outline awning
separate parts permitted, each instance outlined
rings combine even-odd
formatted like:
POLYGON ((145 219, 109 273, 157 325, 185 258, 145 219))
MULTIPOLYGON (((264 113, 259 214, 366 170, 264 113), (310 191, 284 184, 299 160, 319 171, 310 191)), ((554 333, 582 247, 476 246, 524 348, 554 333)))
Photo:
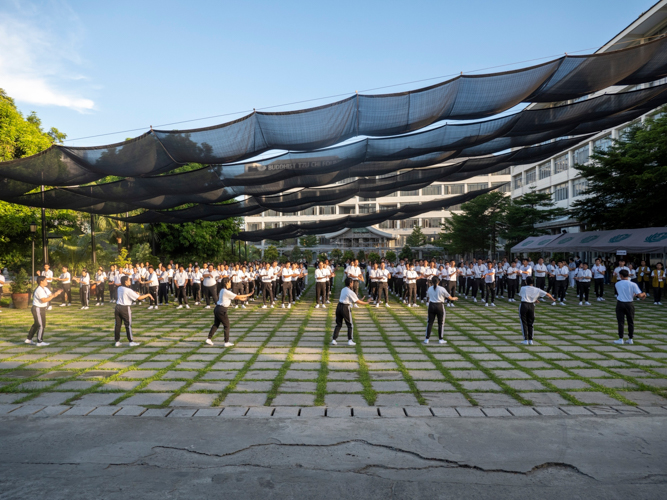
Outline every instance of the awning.
POLYGON ((545 251, 591 251, 605 253, 615 253, 620 250, 630 253, 661 253, 667 251, 667 227, 627 229, 562 234, 557 238, 540 248, 545 251))
POLYGON ((544 250, 545 246, 553 242, 560 237, 564 235, 558 234, 556 235, 549 235, 535 236, 527 238, 518 244, 511 248, 511 252, 513 253, 532 252, 538 250, 544 250))

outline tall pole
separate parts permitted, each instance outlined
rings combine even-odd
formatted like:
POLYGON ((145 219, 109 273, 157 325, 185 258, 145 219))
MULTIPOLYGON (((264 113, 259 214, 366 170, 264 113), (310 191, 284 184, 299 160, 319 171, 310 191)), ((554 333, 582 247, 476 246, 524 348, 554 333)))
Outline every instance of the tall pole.
POLYGON ((152 254, 155 255, 156 255, 155 236, 154 231, 154 227, 152 223, 150 225, 151 238, 152 244, 152 254))
POLYGON ((91 213, 90 217, 91 217, 90 221, 91 229, 91 241, 92 259, 93 265, 96 265, 96 253, 95 230, 95 215, 91 213))
MULTIPOLYGON (((126 222, 126 246, 129 253, 130 250, 130 226, 129 222, 126 222)), ((129 212, 126 212, 126 218, 130 217, 129 216, 129 212)))
POLYGON ((32 273, 31 277, 32 287, 34 290, 35 270, 35 236, 33 232, 32 234, 32 273))
POLYGON ((41 221, 43 253, 43 260, 45 265, 49 264, 48 257, 48 250, 47 239, 45 214, 44 201, 44 185, 41 185, 41 196, 42 200, 41 217, 41 221))
POLYGON ((248 258, 248 254, 247 241, 244 242, 245 248, 245 256, 246 262, 248 258))

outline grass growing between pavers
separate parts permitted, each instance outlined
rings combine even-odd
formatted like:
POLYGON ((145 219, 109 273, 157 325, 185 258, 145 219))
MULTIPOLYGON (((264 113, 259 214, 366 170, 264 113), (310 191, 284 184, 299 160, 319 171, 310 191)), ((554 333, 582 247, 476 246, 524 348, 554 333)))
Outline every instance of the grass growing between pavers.
POLYGON ((325 401, 327 381, 329 373, 328 365, 329 361, 330 343, 332 339, 334 318, 333 312, 333 308, 327 308, 327 316, 326 316, 324 333, 323 348, 320 366, 318 373, 316 391, 315 406, 325 406, 325 401))

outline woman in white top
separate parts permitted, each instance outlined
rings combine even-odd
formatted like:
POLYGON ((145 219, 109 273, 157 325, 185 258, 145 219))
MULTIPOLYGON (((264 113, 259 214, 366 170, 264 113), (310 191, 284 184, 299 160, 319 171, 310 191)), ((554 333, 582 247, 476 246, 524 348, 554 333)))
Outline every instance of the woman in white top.
POLYGON ((82 271, 82 278, 72 278, 80 284, 80 298, 82 306, 81 309, 89 309, 90 278, 88 271, 84 268, 82 271))
POLYGON ((454 301, 458 300, 458 297, 452 297, 445 288, 438 286, 440 280, 435 276, 431 278, 432 285, 427 289, 426 293, 428 300, 428 322, 424 344, 428 344, 435 318, 437 317, 438 321, 438 329, 439 343, 442 344, 446 343, 443 337, 443 330, 445 319, 445 313, 444 304, 448 298, 454 301))
POLYGON ((334 330, 331 345, 337 345, 337 339, 344 320, 347 327, 348 333, 348 345, 353 346, 357 344, 353 341, 353 324, 351 316, 351 307, 358 304, 367 305, 368 303, 359 298, 353 289, 354 281, 350 276, 345 279, 345 286, 341 291, 339 301, 336 310, 336 325, 334 330))
POLYGON ((33 294, 33 301, 31 310, 34 320, 34 322, 30 329, 25 344, 35 344, 32 340, 33 336, 37 333, 37 346, 48 346, 49 344, 43 341, 46 322, 46 311, 48 307, 48 303, 63 292, 61 289, 52 294, 47 287, 46 276, 38 276, 37 279, 38 286, 33 294))
POLYGON ((60 307, 71 306, 71 275, 68 270, 67 266, 62 266, 62 274, 57 278, 52 278, 56 281, 60 281, 62 286, 63 294, 63 301, 60 307))
POLYGON ((212 339, 218 328, 222 323, 224 330, 224 347, 230 347, 235 345, 229 341, 230 327, 229 319, 227 314, 227 310, 235 299, 245 301, 249 295, 238 295, 230 291, 231 285, 231 281, 226 278, 223 281, 223 287, 219 295, 214 312, 214 324, 211 328, 207 340, 204 342, 209 345, 214 345, 212 339))

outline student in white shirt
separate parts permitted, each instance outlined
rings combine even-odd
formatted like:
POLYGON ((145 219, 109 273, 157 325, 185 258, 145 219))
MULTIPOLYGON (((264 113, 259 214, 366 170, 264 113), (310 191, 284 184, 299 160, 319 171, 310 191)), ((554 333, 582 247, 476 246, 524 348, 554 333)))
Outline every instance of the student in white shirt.
POLYGON ((388 281, 391 276, 389 272, 385 267, 385 263, 382 261, 380 269, 377 270, 376 274, 378 285, 378 296, 376 304, 376 307, 379 307, 382 299, 382 295, 384 292, 385 300, 385 307, 391 307, 388 303, 388 281))
POLYGON ((72 278, 80 284, 80 300, 82 305, 81 309, 89 309, 90 278, 88 271, 84 268, 82 271, 82 278, 72 278))
POLYGON ((46 323, 46 312, 48 307, 48 303, 64 291, 58 289, 53 295, 47 287, 47 278, 44 276, 37 276, 37 282, 38 286, 33 293, 32 305, 31 312, 33 316, 34 322, 29 331, 25 343, 41 347, 50 345, 44 341, 44 335, 46 323), (37 333, 37 343, 35 344, 32 339, 37 333))
POLYGON ((281 271, 282 283, 282 308, 285 308, 285 303, 287 300, 287 308, 291 308, 291 305, 293 301, 293 295, 294 291, 293 282, 296 278, 296 277, 293 273, 292 267, 288 261, 283 267, 281 271))
POLYGON ((275 300, 274 299, 273 286, 274 280, 273 269, 269 263, 265 263, 265 268, 260 271, 262 286, 263 304, 262 308, 267 308, 266 301, 268 296, 270 299, 270 304, 273 309, 275 300))
POLYGON ((212 264, 209 264, 207 269, 203 270, 203 280, 202 284, 204 297, 206 298, 206 308, 210 310, 210 300, 213 299, 214 305, 218 299, 217 284, 217 280, 219 277, 219 271, 216 270, 212 264))
POLYGON ((189 279, 188 274, 185 270, 181 264, 178 269, 178 270, 173 276, 173 282, 176 293, 176 297, 178 300, 178 309, 182 309, 184 304, 187 309, 190 308, 188 304, 188 299, 186 291, 187 284, 189 283, 189 279))
POLYGON ((199 266, 195 266, 191 274, 192 290, 192 296, 194 301, 194 305, 200 305, 202 299, 201 298, 202 288, 201 284, 202 284, 203 275, 200 270, 199 266))
POLYGON ((487 268, 483 275, 487 300, 486 301, 486 307, 490 305, 495 308, 495 276, 496 272, 492 262, 487 263, 487 268))
POLYGON ((148 271, 146 279, 141 283, 147 286, 148 292, 150 299, 150 303, 148 309, 158 309, 157 296, 158 295, 159 281, 157 274, 152 266, 149 266, 147 271, 148 271))
POLYGON ((647 295, 641 291, 637 284, 629 281, 629 271, 626 269, 621 269, 618 274, 619 280, 615 285, 616 293, 617 297, 616 312, 619 339, 614 341, 615 344, 623 344, 624 330, 624 325, 626 318, 628 325, 628 335, 629 339, 625 342, 627 344, 633 344, 634 330, 634 317, 635 313, 633 300, 636 296, 643 300, 647 295))
POLYGON ((227 311, 231 305, 233 300, 237 299, 243 301, 247 300, 250 295, 237 295, 230 291, 231 283, 229 279, 223 279, 223 288, 220 293, 214 311, 214 323, 209 332, 208 337, 205 343, 209 345, 214 345, 212 340, 214 335, 221 324, 223 325, 224 331, 224 347, 230 347, 234 345, 230 340, 229 336, 230 332, 230 325, 227 311))
POLYGON ((576 279, 578 283, 579 291, 580 306, 586 305, 589 306, 591 305, 589 301, 590 285, 593 276, 591 271, 588 267, 588 263, 582 263, 582 268, 577 272, 576 279))
POLYGON ((547 271, 547 267, 544 263, 544 258, 539 258, 537 263, 534 268, 535 274, 535 286, 543 291, 545 288, 547 271))
POLYGON ((539 298, 546 296, 556 303, 555 298, 543 290, 533 286, 533 277, 526 277, 526 285, 522 287, 519 293, 521 300, 519 311, 522 335, 524 339, 521 344, 528 345, 533 345, 533 330, 535 318, 535 311, 534 304, 538 302, 539 298))
POLYGON ((71 275, 68 270, 67 266, 62 266, 62 274, 57 278, 52 278, 55 280, 60 282, 62 287, 63 300, 60 307, 71 306, 71 275))
POLYGON ((319 262, 318 267, 315 271, 316 287, 316 308, 320 308, 320 303, 323 308, 327 308, 325 304, 327 297, 327 293, 326 289, 328 280, 328 273, 324 266, 324 262, 319 262))
POLYGON ((592 269, 595 287, 595 293, 598 301, 604 301, 603 295, 604 293, 604 282, 606 271, 607 271, 600 258, 595 259, 595 264, 592 269))
MULTIPOLYGON (((558 267, 555 271, 556 283, 556 297, 561 305, 564 306, 565 304, 565 294, 566 292, 569 274, 569 269, 566 265, 566 261, 562 261, 558 263, 558 267)), ((556 305, 555 300, 551 305, 556 305)))
POLYGON ((124 323, 127 337, 130 346, 137 346, 139 343, 134 342, 132 334, 132 323, 131 306, 133 301, 142 300, 151 296, 148 294, 140 295, 129 287, 130 278, 124 274, 120 279, 120 285, 117 290, 117 299, 114 314, 114 334, 115 346, 119 347, 122 345, 120 341, 120 332, 122 324, 124 323))
POLYGON ((518 288, 517 283, 519 279, 519 274, 521 272, 517 268, 515 262, 512 262, 510 266, 506 271, 507 277, 507 284, 508 302, 515 302, 515 296, 518 288))
POLYGON ((651 273, 651 282, 653 289, 653 293, 654 305, 662 305, 661 301, 662 291, 665 285, 666 279, 665 271, 661 262, 658 262, 655 267, 655 268, 651 273))
POLYGON ((439 343, 442 344, 446 343, 443 337, 444 330, 445 314, 444 304, 447 299, 455 301, 458 300, 458 297, 452 297, 445 288, 438 286, 440 281, 438 276, 431 277, 431 286, 427 289, 428 305, 428 320, 424 344, 428 344, 434 322, 436 317, 438 321, 438 329, 439 343))
POLYGON ((407 307, 419 307, 417 303, 417 280, 419 276, 415 268, 414 264, 410 264, 409 269, 405 272, 407 291, 406 300, 407 298, 407 307))
POLYGON ((351 314, 351 309, 353 305, 361 304, 362 305, 367 305, 368 303, 359 298, 352 288, 353 284, 353 279, 348 276, 345 280, 345 286, 341 291, 339 301, 336 310, 336 325, 334 329, 331 345, 337 345, 337 340, 344 321, 346 325, 348 333, 348 345, 352 346, 356 345, 353 339, 353 324, 351 314))
POLYGON ((107 275, 104 271, 101 265, 94 277, 95 292, 96 302, 96 306, 103 306, 104 302, 105 282, 107 278, 107 275))

